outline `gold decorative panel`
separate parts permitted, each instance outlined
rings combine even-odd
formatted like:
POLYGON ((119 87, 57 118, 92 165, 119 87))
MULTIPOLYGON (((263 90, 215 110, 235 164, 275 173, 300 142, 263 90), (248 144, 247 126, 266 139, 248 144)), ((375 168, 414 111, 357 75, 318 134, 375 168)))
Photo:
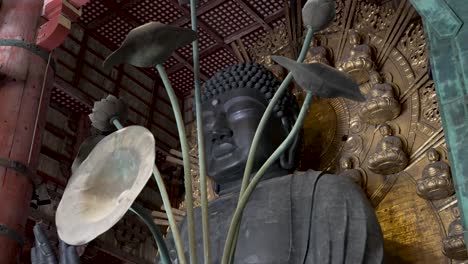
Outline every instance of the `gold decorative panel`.
MULTIPOLYGON (((315 99, 305 121, 301 170, 309 169, 328 170, 355 179, 363 188, 375 209, 384 233, 386 254, 390 263, 465 263, 467 256, 462 235, 463 231, 458 223, 457 202, 453 193, 446 147, 437 101, 436 88, 428 73, 427 47, 421 21, 408 1, 402 0, 397 9, 393 9, 388 3, 384 5, 368 1, 348 0, 337 0, 337 17, 329 28, 316 34, 307 56, 305 62, 325 63, 351 75, 360 85, 360 89, 367 98, 366 102, 358 103, 343 99, 315 99)), ((272 62, 265 57, 272 54, 288 55, 284 48, 291 46, 284 30, 277 30, 270 33, 249 52, 258 63, 272 62)), ((303 95, 295 86, 294 91, 300 102, 303 95)))

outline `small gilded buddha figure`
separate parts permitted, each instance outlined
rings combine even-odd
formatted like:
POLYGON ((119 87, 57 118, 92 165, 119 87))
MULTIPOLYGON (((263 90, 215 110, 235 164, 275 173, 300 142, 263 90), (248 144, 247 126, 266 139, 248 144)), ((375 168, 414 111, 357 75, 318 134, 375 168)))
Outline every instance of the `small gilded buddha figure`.
POLYGON ((277 79, 282 80, 285 78, 287 73, 285 69, 281 66, 275 63, 272 59, 271 55, 267 55, 264 59, 264 64, 267 69, 270 70, 277 79))
POLYGON ((364 181, 362 173, 358 170, 353 168, 352 159, 348 157, 344 157, 340 159, 340 166, 342 170, 342 172, 338 175, 343 176, 349 178, 354 182, 360 186, 361 188, 364 187, 364 181))
POLYGON ((408 159, 407 154, 403 151, 404 147, 401 139, 397 137, 392 135, 392 130, 390 126, 385 124, 381 126, 380 125, 379 130, 383 138, 379 141, 373 154, 371 154, 368 163, 368 168, 372 171, 378 174, 385 175, 393 174, 401 171, 405 168, 408 163, 408 159))
POLYGON ((446 198, 450 196, 454 193, 454 188, 449 165, 445 162, 440 160, 440 156, 436 149, 432 148, 426 152, 427 157, 430 163, 424 167, 422 178, 417 181, 417 194, 421 197, 428 200, 434 200, 446 198))
POLYGON ((443 253, 449 258, 457 260, 464 260, 468 259, 468 254, 464 239, 464 230, 462 225, 461 218, 458 218, 449 225, 447 237, 442 241, 443 245, 443 253))
POLYGON ((366 102, 362 103, 359 111, 359 115, 362 120, 370 124, 376 125, 381 124, 394 119, 398 117, 400 113, 401 109, 400 103, 395 98, 393 89, 392 85, 388 83, 384 83, 380 74, 376 70, 370 74, 370 82, 375 83, 369 91, 365 93, 367 98, 366 102))
POLYGON ((351 48, 349 52, 339 64, 338 69, 351 75, 355 81, 359 84, 363 84, 369 80, 369 74, 375 69, 375 65, 372 58, 372 50, 370 46, 366 44, 361 44, 361 38, 356 31, 352 30, 349 34, 349 41, 351 48))
POLYGON ((330 63, 327 57, 328 52, 326 48, 320 45, 319 44, 319 40, 318 42, 317 38, 313 38, 308 52, 304 61, 306 63, 321 63, 323 64, 330 65, 330 63))

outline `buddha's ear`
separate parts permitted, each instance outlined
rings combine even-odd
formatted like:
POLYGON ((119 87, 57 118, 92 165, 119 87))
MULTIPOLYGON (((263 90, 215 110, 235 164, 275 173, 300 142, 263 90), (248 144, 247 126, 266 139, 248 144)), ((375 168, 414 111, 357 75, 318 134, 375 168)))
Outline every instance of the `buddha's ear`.
MULTIPOLYGON (((280 157, 280 164, 283 169, 290 170, 295 169, 297 165, 297 148, 300 142, 300 133, 297 133, 293 140, 292 144, 284 151, 280 157)), ((296 122, 298 114, 295 109, 291 115, 286 115, 281 118, 282 123, 287 135, 289 134, 292 128, 296 122)))

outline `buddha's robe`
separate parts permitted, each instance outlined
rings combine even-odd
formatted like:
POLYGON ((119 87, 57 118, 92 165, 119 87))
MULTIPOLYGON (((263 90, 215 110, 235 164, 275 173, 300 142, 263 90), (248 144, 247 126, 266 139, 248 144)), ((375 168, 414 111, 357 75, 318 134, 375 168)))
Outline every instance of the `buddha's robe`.
MULTIPOLYGON (((332 263, 336 264, 383 263, 383 240, 382 233, 373 209, 361 189, 348 178, 312 171, 306 172, 269 179, 261 182, 252 195, 244 211, 235 256, 234 263, 251 264, 263 264, 306 263, 323 264, 332 263)), ((238 199, 238 190, 222 196, 209 204, 209 218, 211 242, 211 263, 221 263, 223 249, 228 230, 238 199)), ((201 211, 199 207, 195 211, 197 253, 198 263, 204 263, 201 217, 201 211)), ((186 221, 181 222, 180 230, 188 261, 188 237, 186 221)), ((178 263, 175 247, 168 237, 168 246, 173 263, 178 263)))

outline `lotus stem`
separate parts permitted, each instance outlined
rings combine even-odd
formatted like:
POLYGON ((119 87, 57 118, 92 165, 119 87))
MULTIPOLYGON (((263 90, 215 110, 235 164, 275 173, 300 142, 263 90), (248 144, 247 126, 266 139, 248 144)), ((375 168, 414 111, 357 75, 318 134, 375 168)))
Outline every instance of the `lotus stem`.
MULTIPOLYGON (((200 98, 201 92, 199 74, 199 57, 198 38, 192 42, 193 54, 193 64, 195 96, 194 97, 195 101, 197 134, 199 165, 200 187, 202 222, 203 241, 204 257, 204 264, 211 264, 210 247, 209 224, 208 214, 207 183, 206 167, 205 146, 203 132, 203 126, 201 108, 201 102, 200 98)), ((192 30, 197 32, 197 26, 196 7, 195 0, 191 0, 190 3, 191 18, 192 30)))
POLYGON ((160 260, 161 260, 163 264, 171 264, 171 263, 168 250, 162 235, 159 230, 158 228, 153 221, 152 217, 146 212, 144 208, 139 205, 134 203, 129 210, 134 213, 146 224, 153 236, 158 248, 160 256, 160 260))
MULTIPOLYGON (((156 181, 161 197, 163 201, 164 208, 168 217, 169 224, 173 235, 174 244, 175 244, 178 257, 181 264, 187 263, 186 258, 184 252, 183 245, 178 227, 172 211, 172 207, 162 177, 156 165, 154 165, 153 170, 153 175, 156 181)), ((122 129, 123 127, 121 123, 120 123, 118 119, 114 118, 112 122, 117 129, 122 129)), ((150 229, 151 231, 151 226, 148 226, 150 229)), ((161 256, 162 258, 162 253, 161 256)))
MULTIPOLYGON (((248 160, 247 160, 242 182, 240 194, 244 192, 248 185, 251 172, 254 160, 254 156, 258 146, 261 135, 266 126, 267 122, 268 122, 274 107, 279 100, 290 83, 292 79, 292 73, 289 73, 283 81, 270 102, 262 117, 253 139, 251 147, 249 151, 248 160)), ((299 56, 296 62, 302 62, 306 55, 314 32, 312 28, 308 28, 306 36, 299 56)))
MULTIPOLYGON (((297 135, 301 128, 305 119, 305 117, 312 102, 313 96, 311 92, 307 92, 305 100, 303 104, 297 120, 287 137, 281 144, 256 173, 240 200, 232 219, 231 225, 238 225, 240 221, 243 211, 252 193, 268 169, 280 156, 292 143, 294 139, 297 135)), ((232 232, 228 234, 225 249, 229 246, 227 242, 234 241, 232 238, 236 233, 232 232)), ((233 259, 233 256, 228 256, 229 259, 233 259)), ((223 263, 228 263, 224 261, 224 256, 223 255, 223 263)), ((229 253, 234 255, 234 252, 229 253)))
MULTIPOLYGON (((251 148, 250 148, 243 177, 239 197, 239 201, 236 210, 236 212, 239 207, 242 196, 249 184, 249 180, 254 162, 254 156, 258 146, 261 135, 267 124, 275 106, 287 88, 293 77, 291 71, 285 78, 269 103, 262 117, 258 126, 252 142, 251 148)), ((223 253, 223 264, 227 264, 228 262, 227 256, 232 255, 233 257, 237 242, 238 226, 237 224, 233 226, 233 221, 231 221, 231 225, 228 232, 235 232, 233 236, 227 238, 223 253), (233 248, 225 246, 231 244, 233 248)), ((299 55, 296 62, 302 62, 305 58, 314 33, 314 30, 310 27, 308 27, 305 39, 299 55)))
POLYGON ((195 235, 194 214, 192 190, 192 183, 190 167, 190 157, 188 151, 188 147, 184 123, 180 109, 177 97, 171 85, 170 81, 166 72, 163 65, 159 64, 156 67, 164 84, 165 88, 170 100, 173 110, 177 125, 182 154, 183 158, 184 168, 184 174, 185 196, 187 215, 186 214, 187 219, 189 243, 190 264, 197 264, 196 249, 195 235))

